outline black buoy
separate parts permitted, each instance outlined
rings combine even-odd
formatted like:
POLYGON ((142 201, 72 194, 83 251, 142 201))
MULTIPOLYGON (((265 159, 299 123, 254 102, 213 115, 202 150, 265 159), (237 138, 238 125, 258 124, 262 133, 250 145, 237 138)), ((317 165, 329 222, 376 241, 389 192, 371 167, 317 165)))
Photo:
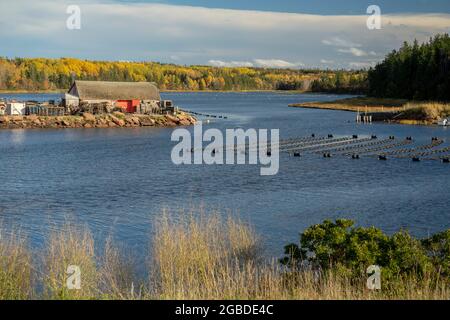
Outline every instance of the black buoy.
POLYGON ((311 137, 314 138, 315 138, 315 134, 312 134, 311 137))
POLYGON ((296 157, 300 157, 301 156, 299 152, 294 152, 293 156, 296 157))
POLYGON ((442 161, 444 163, 450 163, 450 158, 443 158, 442 161))
POLYGON ((412 160, 414 162, 420 162, 420 158, 418 157, 413 157, 412 160))
POLYGON ((372 135, 371 138, 372 139, 377 139, 377 136, 376 135, 372 135))
POLYGON ((333 138, 333 135, 332 134, 328 134, 328 138, 333 138))
POLYGON ((409 136, 405 138, 407 139, 405 140, 412 141, 412 137, 410 136, 409 136))
POLYGON ((379 157, 379 160, 383 160, 383 161, 387 160, 387 157, 384 155, 379 155, 378 159, 379 157))
POLYGON ((394 140, 396 138, 393 136, 389 136, 390 141, 391 140, 394 140))
POLYGON ((358 135, 353 135, 353 139, 357 139, 358 137, 358 135))
POLYGON ((360 159, 360 156, 356 154, 357 155, 353 154, 355 155, 352 155, 352 159, 360 159))
POLYGON ((271 151, 267 151, 267 156, 271 156, 272 155, 271 151))

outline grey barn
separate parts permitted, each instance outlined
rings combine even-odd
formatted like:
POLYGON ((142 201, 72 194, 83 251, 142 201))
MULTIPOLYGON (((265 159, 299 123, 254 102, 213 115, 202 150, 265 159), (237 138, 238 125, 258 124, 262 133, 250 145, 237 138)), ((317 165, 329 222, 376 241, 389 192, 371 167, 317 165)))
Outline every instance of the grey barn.
POLYGON ((69 108, 78 106, 83 103, 92 104, 107 103, 116 108, 120 108, 125 112, 131 113, 140 112, 143 105, 147 108, 159 108, 161 99, 159 90, 154 83, 146 82, 118 82, 96 81, 86 81, 76 80, 64 98, 65 102, 65 106, 69 108))

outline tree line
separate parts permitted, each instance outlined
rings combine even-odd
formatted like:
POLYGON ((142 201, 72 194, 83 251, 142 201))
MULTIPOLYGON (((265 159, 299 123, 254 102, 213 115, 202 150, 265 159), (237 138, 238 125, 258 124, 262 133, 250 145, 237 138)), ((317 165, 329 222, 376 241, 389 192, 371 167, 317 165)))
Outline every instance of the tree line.
POLYGON ((446 101, 450 100, 450 38, 448 34, 437 35, 424 44, 419 44, 417 40, 410 44, 405 42, 399 50, 395 50, 386 56, 385 60, 372 69, 368 71, 369 95, 376 97, 399 98, 419 100, 433 100, 446 101))
POLYGON ((131 81, 145 81, 154 82, 163 90, 300 90, 308 90, 313 80, 322 77, 331 76, 332 71, 275 69, 237 67, 232 68, 203 66, 183 66, 150 62, 118 62, 81 60, 72 58, 49 59, 43 58, 18 58, 12 59, 0 58, 0 90, 63 90, 69 88, 74 80, 131 81))
POLYGON ((237 67, 183 66, 150 62, 117 62, 81 60, 72 58, 49 59, 43 58, 21 58, 9 59, 0 57, 0 90, 25 90, 29 91, 52 90, 64 90, 69 88, 74 80, 117 81, 146 81, 156 83, 161 90, 237 90, 290 90, 361 94, 367 92, 367 72, 363 71, 329 70, 307 69, 302 70, 237 67))

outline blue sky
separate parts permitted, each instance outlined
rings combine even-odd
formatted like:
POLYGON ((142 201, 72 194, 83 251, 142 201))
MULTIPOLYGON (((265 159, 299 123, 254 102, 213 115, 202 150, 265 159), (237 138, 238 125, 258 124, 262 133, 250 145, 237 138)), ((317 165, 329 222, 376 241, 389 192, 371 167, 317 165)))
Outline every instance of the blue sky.
POLYGON ((328 15, 351 14, 360 14, 365 11, 368 6, 373 4, 380 5, 385 13, 409 13, 413 12, 418 13, 450 13, 450 1, 446 0, 378 0, 320 0, 237 0, 175 0, 159 1, 143 0, 139 1, 127 0, 121 0, 117 2, 129 3, 136 2, 148 3, 153 2, 172 4, 176 5, 199 6, 213 8, 220 8, 244 10, 259 10, 281 12, 320 14, 328 15))
POLYGON ((296 68, 359 68, 368 67, 383 59, 385 54, 401 45, 403 41, 424 40, 437 33, 450 32, 450 1, 408 1, 404 0, 392 1, 283 0, 279 1, 257 0, 238 1, 232 0, 196 0, 137 1, 123 0, 15 0, 14 2, 0 1, 0 12, 10 19, 0 19, 0 56, 17 57, 75 57, 85 59, 139 61, 154 61, 190 65, 279 67, 296 68), (81 30, 70 30, 66 28, 67 6, 76 4, 81 8, 81 30), (366 23, 368 17, 366 10, 371 3, 381 7, 381 30, 368 30, 366 23))

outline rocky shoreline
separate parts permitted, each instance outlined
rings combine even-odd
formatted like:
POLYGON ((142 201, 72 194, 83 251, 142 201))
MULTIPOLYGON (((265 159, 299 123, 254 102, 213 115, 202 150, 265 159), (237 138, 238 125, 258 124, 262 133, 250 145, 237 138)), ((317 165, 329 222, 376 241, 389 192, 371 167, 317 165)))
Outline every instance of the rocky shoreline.
POLYGON ((81 115, 59 116, 39 116, 35 115, 23 116, 0 116, 0 129, 35 129, 58 128, 120 128, 143 127, 164 127, 187 126, 195 124, 197 120, 187 113, 179 113, 175 115, 153 115, 127 114, 117 112, 110 114, 103 114, 97 115, 86 113, 81 115))

